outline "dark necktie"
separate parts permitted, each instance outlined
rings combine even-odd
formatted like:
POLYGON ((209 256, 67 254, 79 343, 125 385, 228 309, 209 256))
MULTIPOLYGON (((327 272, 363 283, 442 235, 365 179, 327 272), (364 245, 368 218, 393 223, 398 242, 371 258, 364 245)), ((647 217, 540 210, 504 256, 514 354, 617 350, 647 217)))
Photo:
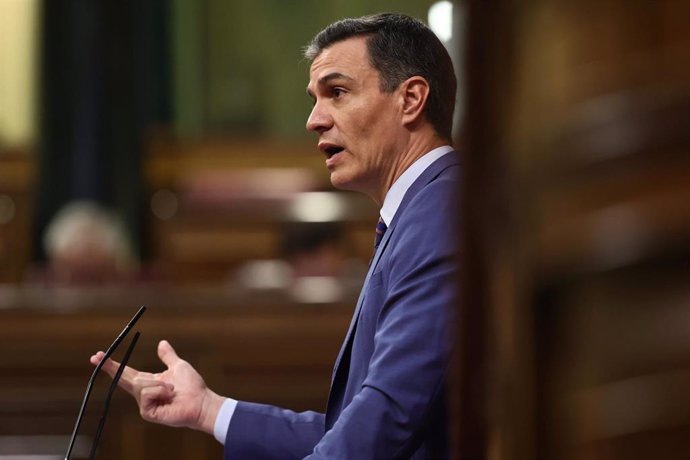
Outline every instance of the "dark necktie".
POLYGON ((377 221, 375 240, 374 249, 375 251, 378 247, 387 229, 387 227, 385 223, 382 218, 379 218, 378 223, 377 221))

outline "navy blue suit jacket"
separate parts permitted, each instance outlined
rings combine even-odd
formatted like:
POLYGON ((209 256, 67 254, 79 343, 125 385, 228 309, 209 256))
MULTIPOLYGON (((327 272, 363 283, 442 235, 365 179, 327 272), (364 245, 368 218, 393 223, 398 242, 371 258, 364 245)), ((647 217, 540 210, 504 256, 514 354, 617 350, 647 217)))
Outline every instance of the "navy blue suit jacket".
POLYGON ((239 402, 231 421, 225 443, 225 459, 346 459, 355 460, 378 459, 439 459, 447 457, 447 426, 445 410, 445 388, 451 342, 452 311, 456 296, 459 160, 457 154, 453 152, 436 159, 409 188, 373 259, 348 332, 335 365, 326 415, 310 411, 299 413, 267 405, 239 402))

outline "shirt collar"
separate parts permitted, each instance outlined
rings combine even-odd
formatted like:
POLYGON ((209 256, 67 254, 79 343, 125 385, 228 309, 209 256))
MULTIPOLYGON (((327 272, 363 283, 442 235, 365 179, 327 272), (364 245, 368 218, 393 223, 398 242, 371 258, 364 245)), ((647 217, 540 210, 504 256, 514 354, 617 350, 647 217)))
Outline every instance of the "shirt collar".
POLYGON ((437 148, 425 154, 419 158, 409 167, 404 172, 393 184, 387 193, 380 211, 380 215, 386 225, 389 226, 393 219, 408 189, 425 170, 433 163, 441 157, 453 151, 452 146, 446 145, 437 148))

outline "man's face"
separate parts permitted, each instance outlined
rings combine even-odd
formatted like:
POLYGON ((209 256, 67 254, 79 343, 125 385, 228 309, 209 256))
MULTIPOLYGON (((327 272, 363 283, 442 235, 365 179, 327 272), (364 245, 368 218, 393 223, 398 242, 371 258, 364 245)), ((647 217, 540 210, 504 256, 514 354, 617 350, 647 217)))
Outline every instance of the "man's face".
POLYGON ((365 37, 355 37, 334 44, 322 51, 312 63, 307 91, 314 100, 314 107, 307 121, 307 129, 319 135, 318 147, 326 156, 326 165, 331 175, 331 182, 335 187, 363 192, 377 199, 391 185, 394 163, 404 145, 405 136, 401 121, 401 104, 397 89, 391 93, 380 92, 380 74, 370 64, 365 37))

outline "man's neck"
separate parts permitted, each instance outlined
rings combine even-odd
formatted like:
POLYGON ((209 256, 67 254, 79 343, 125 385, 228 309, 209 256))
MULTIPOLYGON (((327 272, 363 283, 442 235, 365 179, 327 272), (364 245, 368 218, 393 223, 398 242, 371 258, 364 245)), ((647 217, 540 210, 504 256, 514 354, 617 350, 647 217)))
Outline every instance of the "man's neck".
POLYGON ((398 178, 416 161, 422 156, 436 148, 449 144, 449 142, 434 134, 433 136, 411 138, 406 148, 397 158, 395 163, 389 172, 388 176, 382 185, 382 187, 377 196, 372 197, 378 206, 381 206, 387 193, 398 178))

